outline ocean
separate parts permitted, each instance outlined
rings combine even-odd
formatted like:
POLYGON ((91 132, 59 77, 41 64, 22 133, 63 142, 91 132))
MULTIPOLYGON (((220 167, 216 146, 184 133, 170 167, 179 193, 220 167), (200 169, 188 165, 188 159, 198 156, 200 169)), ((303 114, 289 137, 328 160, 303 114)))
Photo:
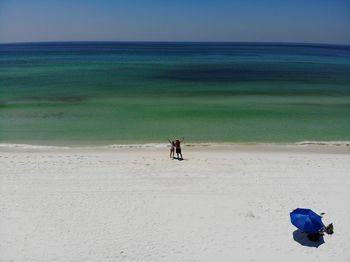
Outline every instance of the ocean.
POLYGON ((233 142, 292 143, 300 141, 350 141, 350 46, 298 44, 250 43, 202 43, 112 42, 53 42, 40 43, 0 44, 0 143, 18 143, 52 145, 92 145, 167 142, 167 138, 185 137, 187 142, 233 142))

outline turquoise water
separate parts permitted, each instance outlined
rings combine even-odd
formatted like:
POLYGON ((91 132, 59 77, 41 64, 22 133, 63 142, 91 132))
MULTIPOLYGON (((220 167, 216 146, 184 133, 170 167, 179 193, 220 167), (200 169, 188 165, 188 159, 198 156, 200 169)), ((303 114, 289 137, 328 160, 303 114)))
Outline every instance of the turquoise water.
POLYGON ((136 43, 91 42, 87 43, 37 43, 0 45, 0 143, 55 144, 97 144, 163 142, 169 137, 186 137, 187 141, 196 142, 294 142, 306 140, 350 140, 350 47, 344 46, 320 45, 206 43, 136 43))

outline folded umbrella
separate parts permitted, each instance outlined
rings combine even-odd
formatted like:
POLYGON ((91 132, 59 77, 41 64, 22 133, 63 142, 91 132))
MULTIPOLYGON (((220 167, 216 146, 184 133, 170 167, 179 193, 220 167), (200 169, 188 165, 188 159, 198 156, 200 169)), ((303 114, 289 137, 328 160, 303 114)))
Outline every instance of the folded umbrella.
POLYGON ((315 233, 319 232, 325 228, 325 226, 322 221, 322 217, 311 210, 302 208, 297 208, 290 213, 291 223, 303 232, 308 233, 315 233))

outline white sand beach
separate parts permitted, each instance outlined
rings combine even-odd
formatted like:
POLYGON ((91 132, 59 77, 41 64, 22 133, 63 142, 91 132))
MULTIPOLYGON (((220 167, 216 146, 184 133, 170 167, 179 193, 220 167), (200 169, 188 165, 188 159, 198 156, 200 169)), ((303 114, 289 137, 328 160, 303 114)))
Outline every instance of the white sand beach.
POLYGON ((210 145, 184 146, 183 151, 185 161, 170 160, 168 148, 161 146, 128 147, 120 146, 93 148, 56 148, 15 146, 3 145, 0 149, 0 262, 68 261, 81 262, 143 261, 150 262, 221 261, 350 261, 350 147, 345 145, 301 145, 210 145), (311 208, 317 213, 325 212, 323 219, 325 224, 334 223, 334 235, 324 235, 324 243, 318 247, 304 246, 309 244, 303 235, 294 234, 299 242, 294 240, 293 233, 296 229, 290 222, 289 213, 297 207, 311 208))

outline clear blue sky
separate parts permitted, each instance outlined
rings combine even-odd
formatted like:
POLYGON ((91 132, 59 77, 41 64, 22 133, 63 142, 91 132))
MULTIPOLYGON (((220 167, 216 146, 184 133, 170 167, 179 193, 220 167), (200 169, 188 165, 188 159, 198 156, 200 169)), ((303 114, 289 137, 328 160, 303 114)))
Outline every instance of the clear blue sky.
POLYGON ((180 0, 13 0, 0 0, 0 42, 62 41, 108 40, 115 41, 216 41, 293 42, 350 44, 350 0, 180 0))

